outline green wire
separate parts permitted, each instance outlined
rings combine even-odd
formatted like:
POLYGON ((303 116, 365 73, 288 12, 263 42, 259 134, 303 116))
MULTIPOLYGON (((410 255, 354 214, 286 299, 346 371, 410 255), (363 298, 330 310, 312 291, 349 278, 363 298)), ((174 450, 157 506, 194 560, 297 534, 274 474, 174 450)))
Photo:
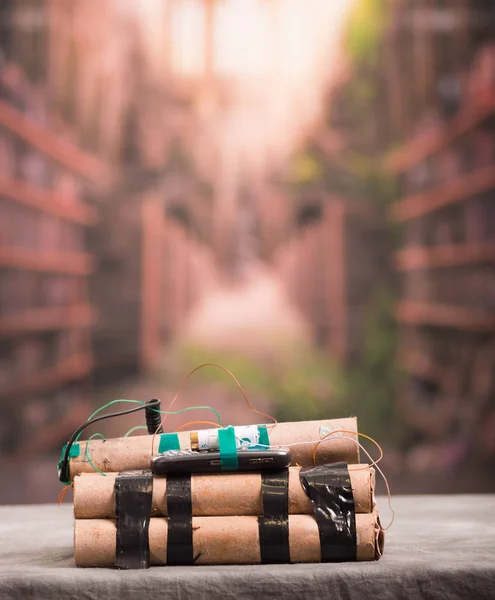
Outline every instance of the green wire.
POLYGON ((218 423, 221 424, 221 419, 220 415, 217 410, 212 407, 204 405, 200 405, 194 406, 184 408, 177 411, 172 411, 168 412, 154 409, 150 409, 162 414, 167 415, 175 415, 192 410, 205 409, 209 410, 215 413, 218 423))
MULTIPOLYGON (((161 414, 168 415, 176 415, 192 410, 205 409, 214 412, 217 418, 219 424, 221 424, 221 419, 220 415, 217 410, 212 407, 204 405, 188 407, 181 409, 177 411, 172 411, 168 412, 155 409, 150 409, 161 414)), ((131 403, 143 405, 146 403, 144 402, 135 400, 121 399, 117 399, 111 401, 94 411, 86 421, 90 421, 95 415, 112 405, 116 403, 131 403)), ((82 433, 82 432, 75 438, 74 442, 78 441, 82 433)))
MULTIPOLYGON (((125 403, 144 404, 144 402, 139 401, 135 400, 119 399, 115 400, 113 400, 109 402, 103 406, 94 411, 88 418, 87 421, 89 421, 96 415, 103 410, 116 403, 125 403)), ((81 431, 75 439, 74 442, 75 443, 78 441, 80 437, 83 432, 81 431)))
POLYGON ((89 455, 89 442, 94 438, 98 436, 105 440, 105 437, 100 433, 95 433, 88 438, 86 445, 85 457, 94 470, 101 474, 101 475, 106 476, 106 473, 102 472, 99 468, 94 465, 89 455))
POLYGON ((147 426, 143 425, 139 425, 132 428, 127 432, 125 433, 124 438, 129 436, 130 434, 136 430, 143 429, 147 429, 147 426))

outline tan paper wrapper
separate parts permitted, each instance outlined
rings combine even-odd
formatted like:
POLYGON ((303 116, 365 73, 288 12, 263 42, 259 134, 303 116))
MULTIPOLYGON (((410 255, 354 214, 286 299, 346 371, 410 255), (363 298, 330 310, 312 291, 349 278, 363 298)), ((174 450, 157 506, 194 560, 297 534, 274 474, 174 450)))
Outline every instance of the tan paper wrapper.
MULTIPOLYGON (((105 440, 95 439, 89 442, 89 455, 94 465, 103 472, 118 472, 132 470, 149 469, 152 450, 152 436, 145 435, 105 440)), ((268 425, 269 440, 271 445, 280 445, 317 440, 331 430, 345 430, 357 433, 357 419, 352 417, 344 419, 279 423, 275 426, 268 425)), ((359 448, 355 442, 341 435, 337 434, 326 439, 318 448, 318 464, 342 461, 354 464, 359 462, 359 448)), ((86 441, 80 443, 80 456, 70 459, 70 471, 71 479, 82 472, 95 472, 86 457, 86 441)), ((290 447, 294 464, 305 467, 313 465, 312 457, 313 445, 308 443, 290 447)), ((190 449, 190 431, 182 431, 178 433, 181 449, 190 449)), ((153 446, 153 455, 158 454, 159 436, 156 435, 153 446)), ((357 434, 353 437, 357 442, 357 434)))
MULTIPOLYGON (((194 564, 200 565, 223 564, 256 564, 261 563, 259 545, 258 520, 256 516, 232 516, 228 517, 193 517, 193 554, 198 557, 194 564)), ((116 554, 116 526, 114 520, 83 519, 75 521, 74 541, 76 566, 81 567, 106 567, 115 566, 116 554)), ((289 541, 291 562, 321 562, 319 531, 315 519, 309 515, 290 515, 289 520, 289 541)), ((357 548, 357 561, 378 560, 383 553, 384 533, 381 529, 376 509, 372 514, 356 514, 357 548)), ((152 565, 164 565, 167 561, 167 518, 151 518, 149 530, 149 540, 152 565)))
MULTIPOLYGON (((261 478, 260 473, 233 473, 235 474, 195 475, 191 477, 191 488, 193 515, 198 516, 262 515, 261 478)), ((115 516, 114 485, 117 474, 110 473, 105 477, 96 473, 77 476, 74 481, 74 514, 76 519, 111 518, 115 516)), ((375 470, 364 465, 349 465, 349 470, 356 513, 370 513, 374 507, 375 470)), ((298 467, 290 467, 289 472, 289 514, 313 514, 311 502, 300 484, 298 467)), ((166 516, 166 477, 155 477, 153 482, 152 517, 166 516)))

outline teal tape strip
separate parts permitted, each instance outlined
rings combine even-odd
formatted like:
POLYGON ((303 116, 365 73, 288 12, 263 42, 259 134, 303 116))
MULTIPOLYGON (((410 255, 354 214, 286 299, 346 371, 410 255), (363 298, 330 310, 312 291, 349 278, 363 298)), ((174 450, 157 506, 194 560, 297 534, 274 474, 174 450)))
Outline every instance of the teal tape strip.
POLYGON ((160 453, 170 450, 181 450, 180 445, 179 438, 177 433, 169 433, 165 434, 161 434, 160 437, 158 451, 160 453))
POLYGON ((259 439, 259 444, 263 446, 270 446, 270 443, 268 434, 268 430, 266 425, 258 425, 259 439))
MULTIPOLYGON (((80 455, 80 445, 77 443, 71 446, 69 453, 69 457, 71 458, 76 457, 80 455)), ((65 453, 65 449, 64 447, 64 451, 65 453)))
MULTIPOLYGON (((80 455, 80 444, 78 443, 73 443, 69 451, 69 458, 71 458, 76 457, 80 455)), ((61 461, 63 460, 66 451, 67 445, 62 446, 61 457, 61 461)))
POLYGON ((223 429, 218 429, 218 437, 220 456, 222 471, 232 471, 238 469, 237 447, 234 427, 230 426, 223 429))

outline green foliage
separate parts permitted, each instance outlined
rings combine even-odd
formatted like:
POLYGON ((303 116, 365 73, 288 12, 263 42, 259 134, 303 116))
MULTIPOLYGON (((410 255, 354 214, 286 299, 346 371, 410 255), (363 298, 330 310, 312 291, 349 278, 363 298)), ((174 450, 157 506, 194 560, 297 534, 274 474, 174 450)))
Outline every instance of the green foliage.
MULTIPOLYGON (((228 352, 213 351, 197 346, 182 346, 181 353, 184 369, 189 370, 202 363, 213 362, 226 367, 232 371, 241 383, 256 406, 257 400, 263 405, 268 405, 276 418, 283 421, 338 417, 346 409, 338 404, 337 397, 333 394, 334 372, 327 357, 310 346, 293 345, 281 359, 279 355, 272 360, 261 360, 246 354, 228 352)), ((198 372, 196 383, 200 385, 216 384, 232 390, 232 397, 236 393, 234 385, 225 373, 216 369, 205 369, 198 372)))
POLYGON ((350 368, 336 373, 335 386, 341 404, 347 407, 349 413, 359 416, 360 430, 396 447, 404 444, 408 432, 395 411, 395 401, 400 375, 400 371, 396 362, 397 327, 394 318, 395 297, 389 288, 378 291, 368 313, 365 326, 363 355, 360 361, 350 368))
POLYGON ((359 64, 374 64, 378 57, 378 53, 379 43, 383 33, 386 24, 387 10, 387 0, 358 0, 350 17, 347 28, 344 41, 346 50, 353 61, 359 64))
POLYGON ((398 196, 398 183, 395 177, 384 171, 376 161, 372 161, 367 176, 363 177, 363 182, 376 205, 383 208, 388 207, 398 196))
MULTIPOLYGON (((231 370, 244 388, 253 405, 269 412, 281 421, 293 421, 323 418, 334 418, 353 415, 358 417, 360 430, 387 445, 404 449, 409 443, 409 431, 395 412, 395 401, 401 374, 396 361, 397 330, 394 315, 395 297, 389 287, 378 290, 368 309, 364 327, 364 345, 361 359, 348 368, 341 368, 334 364, 329 356, 309 345, 283 342, 283 349, 279 352, 275 347, 269 356, 261 357, 241 352, 214 350, 202 346, 187 344, 175 347, 172 355, 163 356, 167 371, 159 370, 171 389, 175 390, 177 383, 188 372, 203 363, 217 363, 231 370)), ((234 383, 224 371, 212 368, 206 368, 197 372, 187 385, 187 390, 197 398, 214 405, 220 387, 239 407, 240 414, 244 414, 243 401, 234 383)))
POLYGON ((321 179, 324 175, 324 171, 321 163, 313 153, 306 151, 296 156, 293 161, 291 172, 291 178, 295 184, 302 185, 312 183, 321 179))
MULTIPOLYGON (((409 442, 409 431, 395 411, 395 403, 401 375, 396 359, 397 328, 394 316, 395 297, 390 287, 386 286, 378 290, 367 311, 363 333, 364 343, 361 358, 348 367, 342 368, 333 363, 330 356, 310 345, 280 340, 280 352, 274 345, 272 352, 263 357, 238 351, 217 350, 187 343, 175 347, 173 360, 166 356, 168 382, 178 382, 185 373, 204 363, 217 363, 231 370, 240 382, 254 405, 273 414, 280 421, 292 421, 357 415, 361 431, 395 448, 406 448, 409 442)), ((203 397, 214 405, 213 399, 221 388, 233 402, 239 402, 239 411, 245 411, 234 383, 225 372, 214 368, 207 368, 197 372, 187 386, 194 395, 203 397)))
MULTIPOLYGON (((294 345, 281 356, 273 356, 273 360, 262 360, 247 354, 217 351, 198 346, 185 345, 180 348, 181 371, 189 371, 200 364, 212 362, 223 365, 232 371, 244 387, 254 405, 265 406, 281 421, 292 421, 355 415, 359 418, 360 430, 384 442, 398 446, 403 445, 407 432, 394 412, 395 396, 400 374, 395 361, 396 347, 396 327, 393 315, 394 297, 390 290, 382 289, 377 294, 368 312, 364 334, 365 341, 362 359, 350 368, 338 368, 328 355, 309 346, 294 345)), ((237 393, 233 383, 225 373, 217 369, 205 369, 196 373, 194 385, 202 387, 214 385, 230 390, 233 399, 237 393)))

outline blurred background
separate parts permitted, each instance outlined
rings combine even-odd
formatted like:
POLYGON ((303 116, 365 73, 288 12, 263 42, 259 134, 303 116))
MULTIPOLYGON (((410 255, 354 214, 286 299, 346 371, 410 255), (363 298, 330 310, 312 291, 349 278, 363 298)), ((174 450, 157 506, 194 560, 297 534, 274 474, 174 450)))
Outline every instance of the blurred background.
MULTIPOLYGON (((395 493, 494 492, 495 481, 495 4, 488 0, 0 0, 0 503, 53 502, 60 488, 55 469, 62 445, 95 408, 115 398, 146 400, 158 396, 165 408, 185 374, 202 362, 217 362, 235 372, 255 406, 283 421, 358 415, 360 431, 379 439, 387 453, 383 462, 395 493)), ((176 405, 209 404, 219 409, 224 424, 257 423, 234 384, 223 371, 210 369, 194 375, 176 405)), ((145 419, 139 414, 102 423, 98 433, 118 437, 145 419)), ((172 429, 190 420, 212 420, 208 410, 167 418, 172 429)))

